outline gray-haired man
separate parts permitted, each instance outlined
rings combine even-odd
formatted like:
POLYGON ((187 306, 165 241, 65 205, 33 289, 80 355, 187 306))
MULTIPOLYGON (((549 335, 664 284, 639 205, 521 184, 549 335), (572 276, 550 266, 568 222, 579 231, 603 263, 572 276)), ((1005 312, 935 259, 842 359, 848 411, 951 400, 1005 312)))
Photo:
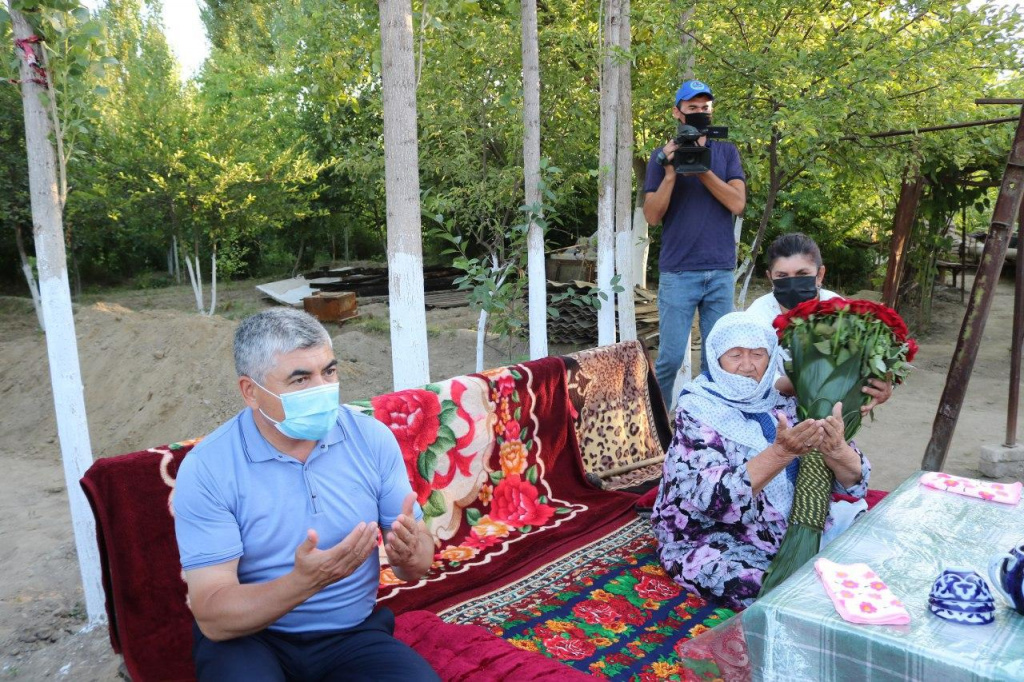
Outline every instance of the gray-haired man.
POLYGON ((379 569, 376 545, 379 527, 386 530, 385 550, 397 577, 417 581, 430 568, 434 547, 411 488, 398 444, 388 428, 372 418, 339 407, 339 384, 330 335, 312 316, 292 309, 274 308, 244 319, 235 333, 234 350, 240 392, 247 407, 199 443, 181 463, 174 498, 175 528, 191 606, 196 621, 194 654, 199 680, 436 680, 437 676, 419 655, 392 637, 394 618, 386 609, 374 611, 379 569))

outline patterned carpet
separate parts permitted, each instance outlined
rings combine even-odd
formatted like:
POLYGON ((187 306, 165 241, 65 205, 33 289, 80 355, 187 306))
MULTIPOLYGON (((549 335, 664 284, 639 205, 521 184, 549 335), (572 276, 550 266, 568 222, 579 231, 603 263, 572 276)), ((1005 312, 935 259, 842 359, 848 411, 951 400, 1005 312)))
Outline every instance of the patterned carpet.
POLYGON ((448 622, 481 625, 524 650, 537 651, 586 673, 614 680, 714 680, 721 677, 713 660, 681 659, 677 652, 678 645, 731 617, 733 612, 692 594, 686 594, 666 575, 658 563, 648 521, 637 519, 614 533, 580 549, 502 589, 442 611, 439 615, 448 622))

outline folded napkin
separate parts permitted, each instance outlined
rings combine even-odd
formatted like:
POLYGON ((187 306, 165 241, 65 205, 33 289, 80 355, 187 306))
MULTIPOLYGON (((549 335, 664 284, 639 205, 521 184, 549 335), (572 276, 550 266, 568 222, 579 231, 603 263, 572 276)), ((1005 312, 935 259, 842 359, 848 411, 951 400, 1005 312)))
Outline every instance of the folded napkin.
POLYGON ((1017 482, 1010 484, 991 482, 955 476, 940 472, 931 472, 923 474, 920 480, 921 485, 962 495, 1011 505, 1015 505, 1019 502, 1022 492, 1022 482, 1017 482))
POLYGON ((815 561, 814 566, 827 592, 840 616, 849 622, 865 624, 906 624, 910 622, 910 616, 903 604, 867 564, 862 563, 843 565, 822 558, 815 561))

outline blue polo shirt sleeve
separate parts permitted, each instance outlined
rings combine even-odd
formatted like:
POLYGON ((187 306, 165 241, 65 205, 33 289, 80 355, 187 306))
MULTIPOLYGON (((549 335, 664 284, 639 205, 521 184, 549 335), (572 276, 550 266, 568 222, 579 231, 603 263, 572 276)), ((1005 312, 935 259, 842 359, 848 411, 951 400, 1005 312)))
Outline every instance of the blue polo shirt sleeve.
POLYGON ((657 155, 664 147, 658 147, 652 154, 648 162, 646 172, 644 186, 644 192, 647 193, 655 192, 659 187, 665 176, 665 167, 657 162, 657 155))
POLYGON ((224 563, 243 556, 243 546, 240 529, 235 516, 226 503, 227 496, 220 487, 218 479, 210 469, 202 452, 192 451, 183 461, 177 476, 173 501, 176 535, 182 567, 185 571, 224 563))
MULTIPOLYGON (((378 454, 380 477, 380 484, 378 502, 378 510, 380 529, 385 532, 402 512, 402 504, 409 493, 413 492, 399 444, 390 429, 384 424, 372 418, 368 420, 371 433, 366 434, 367 439, 378 454)), ((413 502, 415 520, 421 520, 423 516, 420 504, 413 502)))
POLYGON ((726 172, 723 181, 728 182, 734 179, 739 179, 746 182, 746 177, 741 162, 739 152, 735 145, 731 144, 726 144, 727 151, 726 160, 726 172))

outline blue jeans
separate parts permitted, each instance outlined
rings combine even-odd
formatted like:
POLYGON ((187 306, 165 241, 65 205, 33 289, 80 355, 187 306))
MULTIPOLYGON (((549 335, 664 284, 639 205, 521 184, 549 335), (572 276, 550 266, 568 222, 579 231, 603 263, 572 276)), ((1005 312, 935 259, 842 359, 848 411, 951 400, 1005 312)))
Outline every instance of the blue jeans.
POLYGON ((702 340, 701 368, 704 372, 708 368, 704 342, 716 322, 724 315, 733 311, 735 280, 733 270, 704 270, 700 271, 660 272, 658 296, 659 320, 659 351, 655 366, 655 374, 666 405, 670 407, 675 397, 672 391, 685 354, 689 352, 687 342, 695 311, 699 311, 699 321, 702 340))

